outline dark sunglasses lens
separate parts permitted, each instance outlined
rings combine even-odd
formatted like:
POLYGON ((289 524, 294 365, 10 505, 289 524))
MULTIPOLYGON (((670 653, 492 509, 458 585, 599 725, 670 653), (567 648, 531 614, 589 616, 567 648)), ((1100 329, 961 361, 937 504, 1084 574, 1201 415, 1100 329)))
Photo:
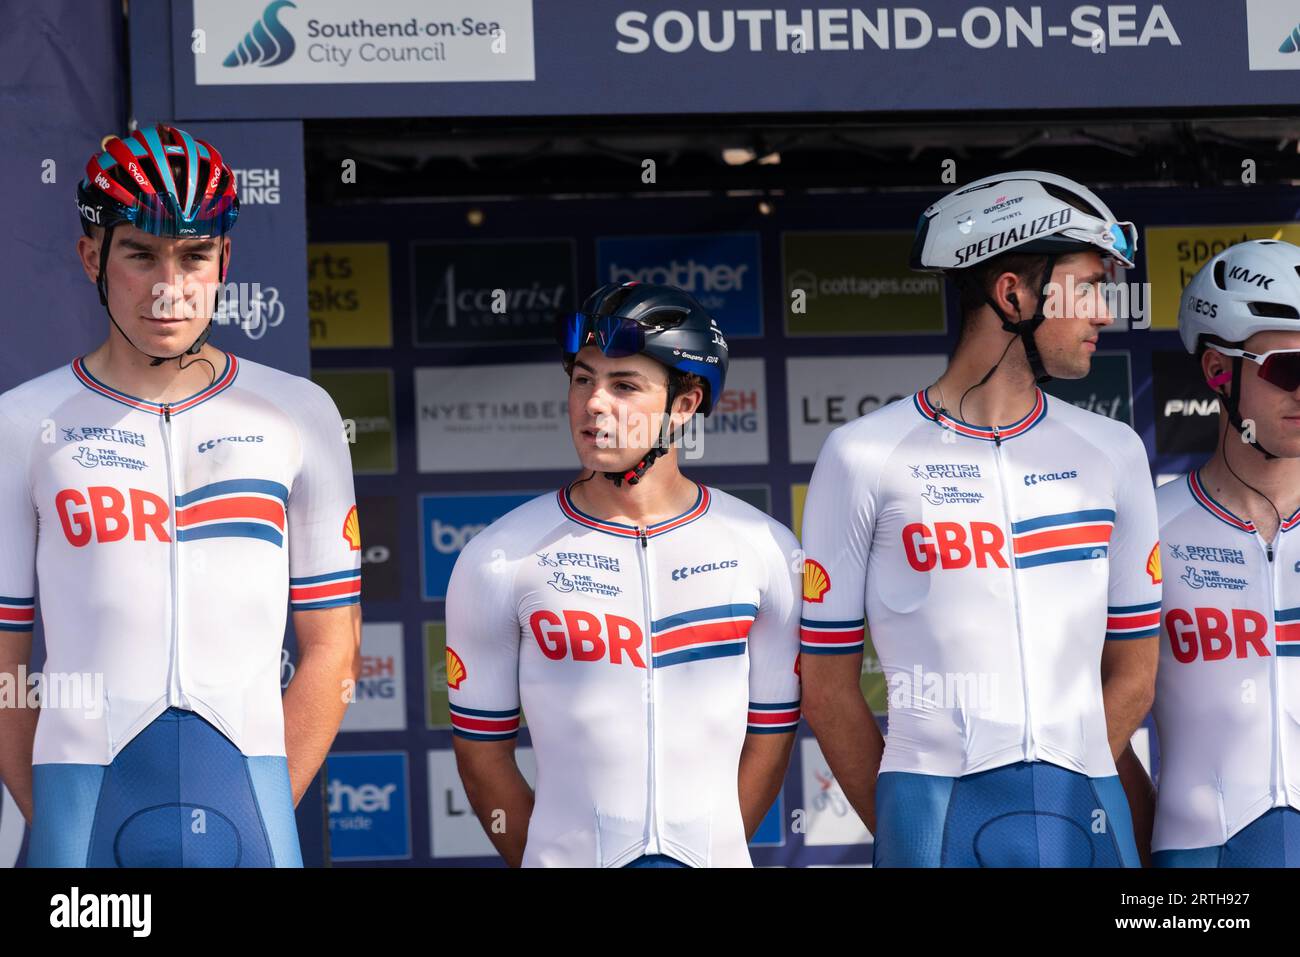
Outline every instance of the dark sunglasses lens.
POLYGON ((644 347, 645 339, 643 329, 636 323, 630 320, 613 317, 603 317, 595 324, 596 344, 607 357, 614 358, 626 357, 640 353, 644 347))
POLYGON ((1300 386, 1300 352, 1287 352, 1269 356, 1261 366, 1259 375, 1268 382, 1288 392, 1297 390, 1300 386))

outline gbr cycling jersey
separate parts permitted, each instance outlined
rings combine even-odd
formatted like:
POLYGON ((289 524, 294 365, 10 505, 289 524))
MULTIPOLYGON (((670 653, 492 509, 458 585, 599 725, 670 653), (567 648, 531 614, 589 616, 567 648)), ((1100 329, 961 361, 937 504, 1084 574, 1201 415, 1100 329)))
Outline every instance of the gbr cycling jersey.
POLYGON ((528 501, 475 536, 455 564, 447 596, 447 670, 453 732, 464 739, 490 741, 516 737, 522 704, 537 763, 536 796, 523 858, 524 866, 620 867, 644 855, 664 854, 690 866, 751 866, 738 796, 738 765, 746 734, 793 732, 799 720, 797 543, 790 532, 756 509, 725 493, 701 486, 694 506, 678 517, 640 529, 595 518, 580 511, 566 489, 528 501))
POLYGON ((1164 585, 1161 651, 1154 708, 1160 744, 1160 776, 1152 849, 1158 851, 1223 845, 1271 809, 1300 806, 1300 512, 1284 519, 1273 542, 1266 542, 1251 521, 1236 516, 1213 498, 1195 471, 1157 491, 1164 567, 1168 578, 1164 585))
POLYGON ((247 755, 285 756, 280 673, 287 604, 300 611, 359 602, 359 542, 349 455, 338 412, 326 393, 308 380, 228 355, 211 385, 185 400, 164 404, 129 397, 98 380, 80 359, 0 395, 0 510, 4 529, 0 557, 0 630, 28 630, 34 621, 34 581, 38 579, 46 649, 45 675, 84 676, 81 702, 43 700, 34 746, 34 763, 108 765, 136 735, 170 707, 198 713, 247 755))
POLYGON ((834 430, 821 452, 810 484, 803 522, 805 564, 802 648, 805 654, 861 653, 868 622, 889 690, 888 731, 881 770, 960 776, 1023 761, 1046 761, 1094 778, 1115 775, 1103 708, 1100 666, 1104 640, 1155 637, 1159 627, 1160 575, 1154 497, 1143 444, 1129 427, 1038 393, 1033 408, 1023 419, 1002 429, 962 423, 932 406, 922 391, 834 430))

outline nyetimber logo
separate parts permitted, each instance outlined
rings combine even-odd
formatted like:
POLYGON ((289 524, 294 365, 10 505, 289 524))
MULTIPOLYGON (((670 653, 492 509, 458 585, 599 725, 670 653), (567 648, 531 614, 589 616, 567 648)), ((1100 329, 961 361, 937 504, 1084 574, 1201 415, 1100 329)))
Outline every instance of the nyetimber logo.
POLYGON ((287 0, 274 0, 265 9, 260 19, 250 28, 241 41, 223 61, 223 66, 229 68, 256 64, 262 67, 275 66, 288 60, 295 52, 295 42, 291 34, 277 19, 282 8, 296 9, 296 4, 287 0))

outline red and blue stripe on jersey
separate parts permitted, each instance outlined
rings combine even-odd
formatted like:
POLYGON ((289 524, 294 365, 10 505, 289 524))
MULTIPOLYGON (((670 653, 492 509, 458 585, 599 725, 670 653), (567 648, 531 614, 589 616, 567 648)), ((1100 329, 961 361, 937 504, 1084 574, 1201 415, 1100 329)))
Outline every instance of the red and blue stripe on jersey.
POLYGON ((758 613, 757 606, 750 604, 731 604, 700 608, 678 613, 652 622, 651 650, 654 667, 665 667, 692 661, 745 654, 748 633, 758 613))
POLYGON ((800 701, 768 704, 750 701, 748 707, 747 733, 760 734, 788 733, 796 730, 800 717, 800 701))
POLYGON ((502 740, 516 737, 520 726, 520 709, 501 711, 493 711, 460 707, 453 703, 449 705, 453 735, 466 739, 483 741, 502 740))
POLYGON ((313 610, 344 606, 360 603, 361 573, 359 568, 307 577, 290 579, 290 598, 292 610, 297 611, 313 610))
POLYGON ((0 596, 0 631, 27 631, 32 629, 34 624, 34 598, 21 598, 0 596))
POLYGON ((227 353, 227 363, 223 371, 212 384, 198 393, 178 402, 166 404, 139 399, 112 388, 94 377, 89 371, 81 357, 73 361, 72 370, 77 379, 88 389, 131 408, 160 415, 167 413, 174 416, 205 402, 229 387, 237 376, 239 363, 235 356, 227 353))
POLYGON ((1012 547, 1016 568, 1029 568, 1044 565, 1106 557, 1115 519, 1115 511, 1111 509, 1087 509, 1012 522, 1012 547))
POLYGON ((865 646, 865 618, 840 621, 817 621, 803 616, 800 621, 801 653, 812 654, 842 654, 862 651, 865 646))
POLYGON ((1107 613, 1106 640, 1157 637, 1160 632, 1161 602, 1157 602, 1127 606, 1109 606, 1107 613))
POLYGON ((915 409, 923 416, 962 435, 988 441, 1003 441, 1024 434, 1045 418, 1047 405, 1044 393, 1036 388, 1035 404, 1026 416, 1005 428, 988 428, 963 422, 948 415, 945 410, 937 409, 929 402, 924 390, 917 392, 914 398, 915 409))
POLYGON ((261 539, 279 547, 283 546, 286 521, 287 488, 282 483, 258 479, 232 479, 216 482, 177 496, 175 500, 175 518, 177 541, 181 542, 216 537, 237 537, 261 539))

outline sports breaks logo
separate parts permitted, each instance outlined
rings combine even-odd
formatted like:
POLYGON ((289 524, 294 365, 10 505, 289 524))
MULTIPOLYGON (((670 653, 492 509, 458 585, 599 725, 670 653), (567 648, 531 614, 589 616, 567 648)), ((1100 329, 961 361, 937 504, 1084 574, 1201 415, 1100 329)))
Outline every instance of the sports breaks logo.
POLYGON ((265 9, 260 19, 250 28, 241 41, 222 62, 225 67, 236 67, 256 64, 262 67, 275 66, 288 60, 295 52, 295 42, 291 34, 279 21, 278 16, 283 7, 296 9, 296 4, 287 0, 273 0, 265 9))

